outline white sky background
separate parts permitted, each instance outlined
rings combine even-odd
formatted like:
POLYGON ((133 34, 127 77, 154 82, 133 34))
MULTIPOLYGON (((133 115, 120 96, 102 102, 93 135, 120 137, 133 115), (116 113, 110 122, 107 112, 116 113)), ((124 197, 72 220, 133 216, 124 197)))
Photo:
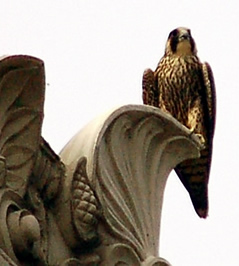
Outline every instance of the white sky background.
POLYGON ((238 102, 239 68, 238 64, 239 54, 238 46, 239 42, 239 6, 237 1, 208 1, 184 0, 148 1, 113 0, 103 1, 97 0, 53 1, 16 1, 10 0, 0 2, 0 25, 1 29, 0 54, 29 54, 40 58, 45 61, 46 80, 49 84, 46 88, 45 114, 43 134, 55 151, 59 152, 69 139, 87 123, 99 114, 117 105, 128 104, 141 104, 141 80, 144 69, 148 67, 154 69, 164 52, 165 43, 170 31, 179 26, 189 27, 196 42, 200 59, 209 62, 213 70, 217 89, 217 120, 213 161, 210 180, 210 208, 209 217, 205 220, 199 219, 195 213, 187 193, 174 173, 170 175, 165 194, 162 218, 160 255, 176 266, 213 266, 239 265, 238 250, 239 246, 239 192, 238 155, 239 147, 238 102))

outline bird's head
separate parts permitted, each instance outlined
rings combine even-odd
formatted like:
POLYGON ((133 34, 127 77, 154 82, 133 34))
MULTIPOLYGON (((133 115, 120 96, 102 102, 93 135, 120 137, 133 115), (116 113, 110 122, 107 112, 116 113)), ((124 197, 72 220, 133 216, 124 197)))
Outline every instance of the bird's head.
POLYGON ((190 29, 181 27, 170 32, 166 45, 165 54, 168 55, 183 56, 192 55, 196 55, 197 51, 196 46, 194 40, 191 35, 190 29))

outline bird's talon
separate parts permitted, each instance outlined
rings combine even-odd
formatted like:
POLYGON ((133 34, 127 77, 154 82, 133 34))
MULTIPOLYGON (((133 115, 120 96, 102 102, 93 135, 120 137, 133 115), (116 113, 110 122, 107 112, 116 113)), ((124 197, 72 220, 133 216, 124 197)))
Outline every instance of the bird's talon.
POLYGON ((205 148, 205 141, 206 143, 205 139, 202 134, 198 133, 194 133, 194 129, 190 129, 190 134, 189 135, 190 137, 194 134, 197 136, 201 144, 203 149, 205 148))
POLYGON ((195 134, 199 139, 203 145, 205 142, 205 140, 202 134, 195 134))

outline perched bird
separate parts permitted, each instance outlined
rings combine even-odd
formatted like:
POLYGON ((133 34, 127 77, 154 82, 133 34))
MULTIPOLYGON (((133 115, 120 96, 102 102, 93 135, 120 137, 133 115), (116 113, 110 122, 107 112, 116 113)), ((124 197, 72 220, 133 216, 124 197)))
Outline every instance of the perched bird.
POLYGON ((216 100, 214 80, 212 71, 208 63, 201 63, 197 55, 196 45, 189 29, 181 27, 170 32, 166 45, 165 53, 154 72, 150 69, 145 70, 143 76, 143 100, 144 104, 155 106, 170 114, 199 137, 204 147, 201 153, 201 157, 197 159, 191 159, 183 162, 176 166, 175 170, 183 184, 188 191, 197 214, 202 218, 206 218, 208 214, 208 182, 210 170, 212 154, 213 139, 215 124, 215 107, 216 100))

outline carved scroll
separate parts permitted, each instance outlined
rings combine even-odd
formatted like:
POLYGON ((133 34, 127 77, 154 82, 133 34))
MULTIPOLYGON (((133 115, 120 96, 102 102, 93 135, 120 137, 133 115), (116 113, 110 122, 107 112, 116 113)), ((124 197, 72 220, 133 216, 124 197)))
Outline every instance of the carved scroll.
POLYGON ((164 189, 167 178, 170 172, 177 164, 186 159, 199 156, 199 144, 196 138, 191 138, 188 130, 171 117, 152 107, 130 105, 119 108, 94 121, 76 135, 63 150, 60 155, 67 167, 67 182, 71 179, 77 160, 83 156, 87 158, 87 173, 102 209, 102 216, 103 222, 100 227, 99 232, 103 243, 100 249, 101 256, 103 256, 105 265, 115 265, 121 262, 127 265, 166 265, 165 260, 158 258, 160 220, 164 189), (115 260, 115 264, 108 264, 115 260), (116 254, 121 254, 116 258, 116 254))

